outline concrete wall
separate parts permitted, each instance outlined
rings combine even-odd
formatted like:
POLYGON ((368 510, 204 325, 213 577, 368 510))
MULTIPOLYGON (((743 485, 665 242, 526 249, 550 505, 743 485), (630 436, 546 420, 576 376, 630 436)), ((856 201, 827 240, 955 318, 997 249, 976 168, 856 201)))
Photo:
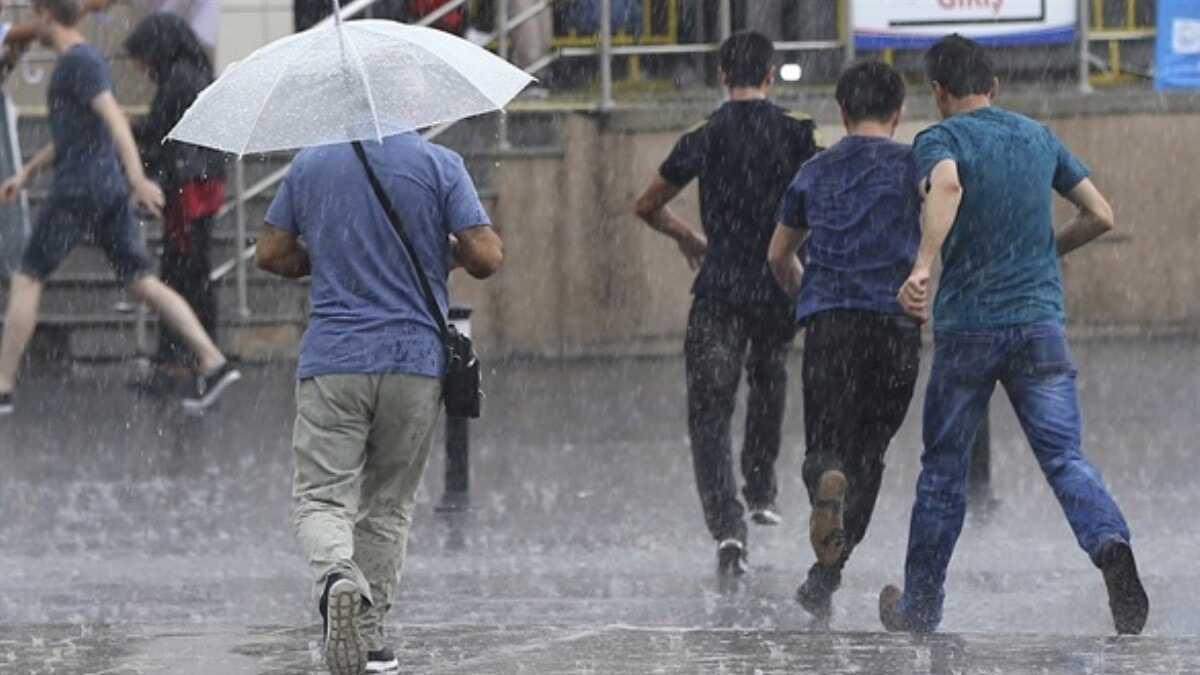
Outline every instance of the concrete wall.
MULTIPOLYGON (((602 117, 574 115, 564 121, 562 155, 507 158, 495 172, 499 200, 493 215, 503 229, 508 259, 503 273, 488 283, 456 281, 459 296, 480 308, 475 330, 490 354, 572 355, 677 351, 684 328, 692 275, 672 242, 650 231, 630 213, 631 205, 677 137, 681 129, 629 129, 602 117)), ((1071 320, 1076 325, 1143 328, 1200 327, 1200 272, 1195 259, 1200 250, 1200 193, 1195 188, 1195 168, 1200 165, 1200 113, 1117 113, 1052 119, 1049 123, 1095 170, 1095 181, 1115 204, 1120 231, 1072 255, 1064 266, 1071 320)), ((694 185, 683 193, 676 206, 687 219, 698 220, 698 201, 694 185)), ((927 119, 905 123, 898 137, 908 142, 931 121, 927 119)), ((821 127, 827 143, 835 142, 844 132, 827 123, 821 127)), ((1065 223, 1071 211, 1063 201, 1056 222, 1065 223)))

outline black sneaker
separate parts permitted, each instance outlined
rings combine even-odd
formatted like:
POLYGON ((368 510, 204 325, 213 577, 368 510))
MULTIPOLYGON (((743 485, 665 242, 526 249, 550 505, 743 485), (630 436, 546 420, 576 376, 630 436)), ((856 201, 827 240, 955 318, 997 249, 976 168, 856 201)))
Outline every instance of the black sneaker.
POLYGON ((241 373, 227 361, 215 371, 207 375, 197 378, 196 392, 191 396, 184 399, 183 404, 184 410, 191 414, 200 414, 210 407, 230 385, 241 379, 241 373))
POLYGON ((737 539, 730 538, 719 543, 717 554, 718 562, 718 576, 726 578, 743 576, 749 571, 747 550, 745 544, 737 539))
POLYGON ((339 574, 329 575, 319 606, 324 622, 324 647, 326 663, 332 675, 362 675, 367 664, 367 647, 358 629, 359 614, 362 604, 362 596, 356 584, 350 579, 339 574))
POLYGON ((1148 618, 1149 600, 1139 576, 1131 547, 1125 541, 1113 541, 1103 547, 1097 557, 1107 588, 1110 608, 1118 635, 1137 635, 1141 633, 1148 618))
POLYGON ((8 393, 0 393, 0 416, 5 416, 14 413, 15 409, 13 394, 10 392, 8 393))
POLYGON ((762 526, 776 526, 782 523, 782 517, 774 504, 769 504, 764 506, 750 507, 750 519, 756 524, 762 526))
POLYGON ((826 567, 815 563, 810 569, 806 580, 798 589, 796 593, 796 600, 804 609, 817 619, 828 619, 832 614, 832 598, 835 591, 840 587, 841 575, 837 569, 826 567))
POLYGON ((399 669, 399 663, 393 652, 390 648, 384 648, 377 650, 369 651, 367 656, 366 673, 378 673, 397 672, 399 669))

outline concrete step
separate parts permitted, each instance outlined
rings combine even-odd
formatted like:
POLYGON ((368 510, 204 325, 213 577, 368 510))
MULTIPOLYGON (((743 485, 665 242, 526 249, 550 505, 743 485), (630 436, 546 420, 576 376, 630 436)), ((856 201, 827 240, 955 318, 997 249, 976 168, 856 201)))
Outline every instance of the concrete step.
MULTIPOLYGON (((42 297, 41 312, 48 315, 65 316, 74 315, 89 316, 120 312, 119 307, 132 307, 128 295, 111 274, 82 273, 66 275, 58 274, 47 281, 42 297)), ((248 276, 248 303, 252 311, 267 312, 277 315, 303 318, 307 312, 308 284, 277 278, 256 271, 248 276)), ((233 312, 237 305, 236 287, 232 275, 217 284, 217 307, 224 312, 233 312)), ((0 284, 0 288, 7 299, 7 284, 0 284)), ((0 303, 0 309, 7 304, 0 303)))
MULTIPOLYGON (((146 316, 143 324, 144 340, 140 348, 137 339, 139 318, 134 314, 108 312, 92 314, 45 314, 39 317, 38 327, 27 351, 27 358, 33 362, 60 362, 64 360, 120 360, 155 352, 159 320, 152 314, 146 316)), ((226 311, 219 322, 216 340, 226 354, 245 360, 266 360, 295 357, 305 322, 303 317, 280 315, 254 315, 244 318, 226 311)))

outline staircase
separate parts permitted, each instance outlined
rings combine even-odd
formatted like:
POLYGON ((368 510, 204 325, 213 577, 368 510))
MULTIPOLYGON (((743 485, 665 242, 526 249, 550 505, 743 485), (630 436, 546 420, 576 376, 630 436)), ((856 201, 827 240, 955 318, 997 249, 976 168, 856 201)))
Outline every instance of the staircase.
MULTIPOLYGON (((60 269, 48 280, 43 296, 38 328, 28 354, 34 359, 58 361, 67 360, 99 361, 127 359, 154 352, 157 335, 156 317, 146 314, 144 324, 115 280, 101 251, 89 244, 79 245, 60 269)), ((217 341, 225 352, 245 360, 293 358, 306 320, 308 283, 285 280, 256 270, 252 260, 248 266, 248 316, 239 316, 234 272, 226 275, 220 283, 218 304, 220 315, 217 341)), ((499 114, 462 121, 439 136, 436 141, 462 154, 484 202, 490 211, 501 197, 489 188, 492 169, 508 156, 559 147, 558 116, 553 113, 520 113, 507 115, 509 147, 499 147, 499 114)), ((212 238, 211 258, 214 268, 231 259, 255 238, 276 191, 274 187, 246 201, 248 242, 236 241, 235 213, 229 213, 216 224, 212 238)), ((244 158, 245 184, 251 186, 289 164, 291 152, 244 158)), ((20 144, 27 158, 48 140, 48 132, 45 117, 23 117, 19 123, 20 144)), ((46 202, 49 172, 45 172, 29 190, 31 222, 46 202)), ((155 221, 143 224, 149 253, 156 259, 162 243, 161 227, 155 221)), ((5 280, 0 307, 1 311, 7 302, 7 284, 5 280)), ((228 196, 234 196, 231 166, 228 196)))

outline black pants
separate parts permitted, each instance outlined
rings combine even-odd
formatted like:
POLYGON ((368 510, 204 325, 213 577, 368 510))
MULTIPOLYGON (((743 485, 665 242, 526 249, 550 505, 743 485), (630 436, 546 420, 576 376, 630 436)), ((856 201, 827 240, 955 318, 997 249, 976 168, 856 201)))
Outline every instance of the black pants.
POLYGON ((844 518, 846 544, 838 570, 865 536, 881 485, 886 449, 903 421, 912 399, 919 367, 921 341, 919 327, 907 318, 863 311, 837 310, 817 314, 807 322, 802 372, 807 450, 802 473, 812 502, 822 473, 835 468, 847 475, 848 487, 844 518))
POLYGON ((732 456, 731 422, 742 368, 746 368, 748 389, 746 428, 741 460, 745 499, 752 508, 773 503, 777 488, 774 465, 779 453, 787 387, 786 358, 796 330, 791 307, 733 305, 697 297, 691 310, 685 343, 689 430, 697 485, 707 526, 715 540, 734 538, 745 541, 744 509, 737 496, 732 456))
MULTIPOLYGON (((215 285, 209 279, 211 268, 209 253, 213 217, 196 219, 188 223, 186 233, 165 237, 161 259, 160 275, 163 282, 181 295, 192 308, 210 337, 216 340, 217 318, 217 302, 215 285)), ((166 327, 165 322, 160 322, 157 359, 160 364, 181 365, 192 363, 193 353, 179 335, 166 327)))

